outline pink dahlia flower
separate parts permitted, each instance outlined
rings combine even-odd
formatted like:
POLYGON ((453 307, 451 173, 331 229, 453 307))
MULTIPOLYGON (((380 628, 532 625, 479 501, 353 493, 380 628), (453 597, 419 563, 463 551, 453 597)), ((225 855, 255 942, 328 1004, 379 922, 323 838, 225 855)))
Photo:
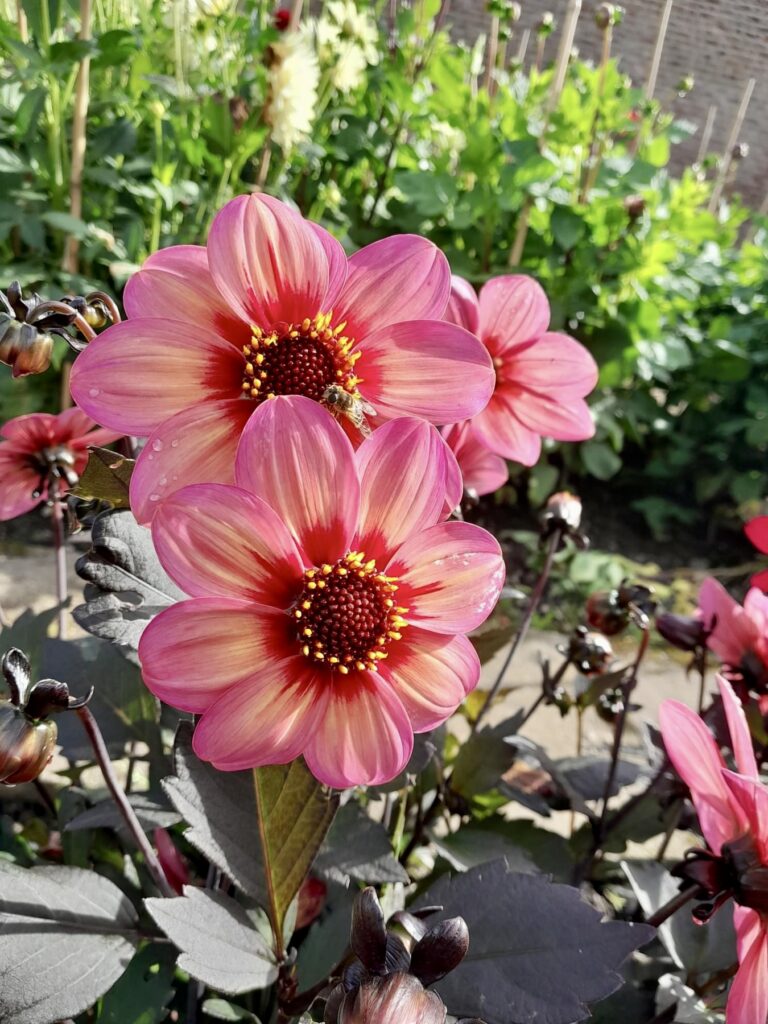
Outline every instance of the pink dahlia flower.
POLYGON ((734 916, 740 965, 727 997, 726 1024, 766 1024, 768 1008, 768 894, 755 885, 768 869, 768 792, 760 781, 749 729, 743 709, 730 684, 719 676, 718 680, 738 772, 728 770, 711 734, 703 722, 690 708, 676 701, 664 701, 660 711, 661 729, 668 755, 679 775, 690 789, 703 835, 713 853, 723 857, 734 873, 734 916))
POLYGON ((506 460, 489 450, 477 434, 473 432, 468 421, 443 428, 442 434, 456 457, 463 479, 465 489, 479 496, 495 492, 507 482, 509 475, 506 460))
POLYGON ((78 408, 71 408, 57 415, 39 413, 24 415, 7 421, 0 429, 0 521, 14 518, 33 509, 48 498, 48 482, 52 473, 58 478, 60 493, 69 489, 68 477, 79 476, 84 469, 88 458, 87 447, 109 444, 123 435, 111 431, 94 429, 97 425, 78 408))
POLYGON ((467 332, 442 320, 450 292, 450 271, 445 257, 430 241, 413 235, 396 236, 371 244, 347 259, 340 242, 281 202, 263 194, 238 197, 223 208, 213 222, 206 247, 175 246, 152 255, 125 288, 124 303, 129 319, 104 331, 74 362, 71 391, 83 408, 99 422, 127 433, 150 437, 132 478, 131 503, 139 521, 148 522, 160 499, 189 482, 233 482, 235 448, 251 413, 271 396, 299 394, 331 408, 356 442, 364 430, 405 414, 440 424, 474 415, 485 406, 493 388, 493 372, 487 351, 467 332))
POLYGON ((714 578, 706 578, 699 591, 698 607, 705 623, 711 631, 706 644, 729 669, 743 673, 749 682, 759 685, 768 678, 768 596, 756 588, 749 589, 742 607, 714 578))
POLYGON ((468 281, 454 275, 446 318, 476 334, 491 354, 496 376, 495 390, 486 407, 471 419, 470 431, 492 451, 527 466, 535 465, 540 455, 542 436, 565 441, 580 441, 592 437, 595 429, 585 398, 595 387, 599 375, 592 355, 578 342, 565 334, 548 331, 550 312, 547 296, 535 280, 526 276, 499 276, 488 281, 477 296, 468 281))
POLYGON ((245 427, 235 460, 235 486, 216 484, 190 485, 161 503, 152 523, 154 545, 165 570, 191 598, 162 611, 143 632, 139 650, 145 682, 158 697, 178 708, 203 715, 193 735, 196 754, 225 771, 288 762, 302 754, 318 779, 333 787, 380 783, 399 774, 411 755, 414 732, 430 731, 449 716, 479 680, 479 660, 465 634, 487 618, 502 588, 504 569, 498 542, 479 526, 445 521, 445 508, 457 504, 461 488, 454 459, 436 429, 422 420, 399 418, 379 429, 356 450, 325 409, 303 397, 281 397, 260 406, 245 427))
MULTIPOLYGON (((761 516, 753 519, 745 525, 746 536, 757 550, 764 554, 768 554, 768 516, 761 516)), ((768 590, 768 570, 764 570, 752 576, 751 581, 752 586, 764 591, 768 590)))

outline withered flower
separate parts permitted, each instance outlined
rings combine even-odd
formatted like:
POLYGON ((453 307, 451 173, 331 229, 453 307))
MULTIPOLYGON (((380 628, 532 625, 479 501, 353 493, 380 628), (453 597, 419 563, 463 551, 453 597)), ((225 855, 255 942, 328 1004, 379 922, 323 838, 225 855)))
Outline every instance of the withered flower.
POLYGON ((613 659, 613 651, 610 643, 606 636, 601 633, 592 632, 582 625, 575 628, 569 640, 568 646, 565 652, 570 662, 583 674, 588 676, 603 673, 613 659))
POLYGON ((557 530, 563 535, 571 538, 579 549, 584 550, 589 546, 589 540, 580 530, 582 514, 582 504, 579 497, 569 492, 565 491, 556 493, 550 496, 540 516, 540 531, 543 540, 548 540, 557 530))
POLYGON ((36 293, 24 298, 18 281, 13 281, 4 294, 0 290, 0 361, 12 367, 12 376, 17 377, 44 372, 50 364, 55 335, 68 338, 68 329, 77 317, 75 309, 69 315, 62 310, 40 310, 45 301, 36 293))
POLYGON ((624 580, 618 588, 608 591, 597 591, 589 596, 586 606, 586 615, 588 624, 608 636, 613 636, 623 631, 631 622, 643 629, 647 628, 649 618, 654 612, 656 605, 653 589, 643 584, 634 584, 624 580))
POLYGON ((90 693, 83 701, 71 698, 66 684, 50 679, 43 679, 30 686, 30 665, 26 655, 16 648, 7 651, 2 660, 1 669, 10 693, 10 700, 0 702, 0 783, 11 784, 30 782, 37 778, 51 759, 57 738, 57 725, 48 717, 54 712, 81 707, 90 699, 90 693))

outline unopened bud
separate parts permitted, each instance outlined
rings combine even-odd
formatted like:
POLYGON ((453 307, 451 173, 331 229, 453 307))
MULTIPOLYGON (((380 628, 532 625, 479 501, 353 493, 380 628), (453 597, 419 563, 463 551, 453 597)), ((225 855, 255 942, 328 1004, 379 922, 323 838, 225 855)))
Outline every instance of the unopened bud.
POLYGON ((111 323, 111 318, 107 309, 103 302, 97 299, 91 302, 82 296, 67 296, 60 300, 70 306, 95 330, 101 329, 111 323))
POLYGON ((309 876, 302 885, 298 894, 298 908, 295 926, 297 930, 307 926, 318 917, 326 903, 327 893, 327 884, 321 879, 309 876))
POLYGON ((629 625, 630 619, 629 610, 618 602, 618 591, 612 591, 597 591, 589 595, 586 605, 586 616, 588 624, 607 636, 613 636, 619 634, 629 625))
POLYGON ((522 13, 521 4, 512 0, 507 0, 505 14, 506 20, 511 24, 515 24, 520 18, 522 13))
POLYGON ((595 13, 595 22, 598 28, 603 30, 613 26, 614 10, 614 5, 609 3, 602 3, 597 9, 595 13))
POLYGON ((274 26, 278 31, 283 32, 287 30, 290 26, 291 20, 291 11, 286 8, 280 8, 274 12, 273 21, 274 26))
POLYGON ((375 890, 371 887, 367 887, 356 898, 353 909, 350 943, 351 949, 367 969, 375 973, 383 972, 385 964, 387 941, 387 933, 383 913, 375 890))
POLYGON ((555 28, 555 20, 553 14, 550 12, 544 12, 536 25, 536 33, 541 37, 547 37, 552 34, 555 28))
POLYGON ((49 721, 35 723, 29 720, 24 713, 9 702, 0 703, 0 783, 11 784, 30 782, 37 778, 50 761, 54 751, 57 735, 57 728, 55 722, 49 721))
POLYGON ((644 212, 646 207, 645 199, 640 195, 635 194, 625 197, 623 202, 624 208, 630 220, 634 221, 640 218, 644 212))
POLYGON ((433 984, 458 966, 464 958, 469 948, 469 931, 463 918, 456 917, 434 925, 414 947, 411 956, 411 972, 425 985, 433 984))
POLYGON ((745 142, 735 143, 732 149, 731 153, 733 160, 739 161, 747 158, 749 154, 749 144, 745 142))
POLYGON ((655 622, 657 630, 666 641, 681 650, 691 652, 701 649, 705 644, 710 631, 701 616, 684 616, 666 612, 662 612, 656 615, 655 622))
POLYGON ((579 626, 574 631, 570 639, 567 651, 568 660, 583 674, 590 675, 602 673, 613 659, 613 651, 608 638, 600 633, 591 632, 583 626, 579 626))
POLYGON ((690 92, 694 88, 695 82, 694 76, 689 74, 679 80, 676 86, 677 95, 683 96, 690 92))
POLYGON ((582 504, 580 499, 575 495, 569 492, 559 492, 554 494, 549 498, 541 515, 541 523, 542 531, 546 536, 550 535, 556 530, 560 530, 566 533, 579 530, 582 516, 582 504))

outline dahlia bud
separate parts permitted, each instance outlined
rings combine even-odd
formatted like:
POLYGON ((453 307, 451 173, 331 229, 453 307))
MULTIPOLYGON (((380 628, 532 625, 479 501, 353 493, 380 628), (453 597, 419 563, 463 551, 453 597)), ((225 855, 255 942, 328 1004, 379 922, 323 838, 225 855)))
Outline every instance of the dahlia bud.
POLYGON ((684 616, 666 612, 662 612, 656 615, 655 622, 657 630, 664 639, 678 649, 688 652, 693 652, 704 647, 710 631, 700 616, 684 616))
POLYGON ((553 14, 550 12, 544 12, 536 25, 536 33, 541 37, 545 38, 552 34, 555 28, 555 22, 553 14))
POLYGON ((752 836, 746 833, 744 836, 724 844, 721 851, 722 855, 733 874, 733 895, 736 902, 743 906, 749 907, 763 914, 768 913, 768 864, 763 863, 752 836))
POLYGON ((433 984, 458 966, 464 958, 469 948, 469 934, 467 926, 462 917, 456 917, 439 923, 431 928, 414 947, 411 956, 411 972, 425 985, 433 984))
POLYGON ((602 692, 598 697, 594 705, 594 709, 600 718, 609 724, 613 724, 624 709, 625 705, 625 695, 623 691, 620 687, 615 687, 602 692))
POLYGON ((745 142, 741 142, 734 145, 731 151, 732 159, 739 161, 748 157, 749 153, 749 144, 745 142))
POLYGON ((600 633, 590 632, 585 626, 577 626, 570 639, 566 653, 570 662, 584 675, 592 675, 602 673, 613 659, 613 651, 608 638, 600 633))
POLYGON ((599 29, 604 30, 610 27, 614 27, 620 23, 623 12, 622 8, 618 7, 611 3, 604 3, 600 5, 595 13, 595 21, 599 29))
POLYGON ((43 301, 36 293, 24 300, 19 282, 13 281, 5 293, 0 291, 0 361, 12 367, 12 375, 16 377, 44 372, 50 364, 55 333, 66 336, 66 328, 75 320, 75 313, 70 318, 60 312, 35 318, 34 311, 43 301))
POLYGON ((679 80, 675 88, 679 96, 683 96, 690 92, 694 88, 695 82, 694 76, 689 74, 679 80))
POLYGON ((112 322, 112 318, 104 302, 98 298, 93 298, 91 302, 84 296, 65 296, 61 300, 82 316, 89 326, 97 330, 106 326, 112 322))
POLYGON ((613 636, 619 634, 629 625, 630 617, 628 608, 622 606, 618 599, 618 590, 598 591, 589 595, 586 605, 586 616, 588 624, 607 636, 613 636))
POLYGON ((580 530, 582 511, 581 500, 575 495, 569 492, 559 492, 550 496, 540 516, 540 530, 542 539, 546 541, 557 531, 571 539, 579 549, 586 549, 589 545, 589 540, 580 530))
POLYGON ((367 969, 375 973, 383 973, 385 966, 387 943, 387 932, 383 913, 375 889, 368 887, 357 896, 353 909, 350 943, 351 949, 367 969))
POLYGON ((325 906, 327 895, 327 885, 320 878, 310 877, 305 880, 298 893, 298 908, 295 926, 297 930, 307 926, 319 916, 325 906))
POLYGON ((644 212, 646 207, 645 199, 640 195, 635 194, 625 197, 623 202, 624 208, 630 220, 634 221, 640 218, 644 212))

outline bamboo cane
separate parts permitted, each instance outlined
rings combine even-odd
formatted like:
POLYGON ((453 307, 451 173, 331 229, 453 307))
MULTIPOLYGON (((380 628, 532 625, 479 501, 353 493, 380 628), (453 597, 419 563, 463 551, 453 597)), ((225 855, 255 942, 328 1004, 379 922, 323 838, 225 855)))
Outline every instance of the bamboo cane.
POLYGON ((518 66, 522 69, 526 56, 531 34, 530 29, 525 29, 522 33, 515 60, 518 66))
POLYGON ((564 17, 562 32, 554 74, 546 109, 546 114, 551 114, 557 106, 565 83, 565 79, 573 45, 576 28, 581 9, 582 0, 569 0, 564 17))
POLYGON ((696 160, 697 163, 701 163, 707 154, 712 135, 715 120, 717 112, 717 106, 713 104, 709 106, 705 123, 696 160))
POLYGON ((652 56, 645 92, 646 99, 651 100, 655 92, 662 53, 671 13, 674 0, 666 0, 665 6, 662 13, 654 49, 652 56))
MULTIPOLYGON (((89 87, 90 55, 86 55, 80 62, 78 71, 75 95, 72 134, 70 179, 70 215, 78 219, 82 219, 82 191, 86 146, 86 129, 89 101, 89 87)), ((65 243, 62 267, 65 272, 75 274, 78 268, 79 239, 70 234, 65 243)), ((91 0, 80 0, 80 16, 81 22, 78 38, 86 42, 90 40, 92 15, 91 0)))
POLYGON ((486 69, 485 84, 486 91, 490 94, 492 90, 498 52, 499 32, 500 23, 498 15, 494 14, 491 18, 491 24, 489 37, 486 69))
POLYGON ((746 84, 742 97, 723 155, 708 207, 709 211, 714 213, 718 207, 733 159, 733 151, 739 139, 739 135, 741 131, 756 83, 756 79, 750 78, 746 84))

